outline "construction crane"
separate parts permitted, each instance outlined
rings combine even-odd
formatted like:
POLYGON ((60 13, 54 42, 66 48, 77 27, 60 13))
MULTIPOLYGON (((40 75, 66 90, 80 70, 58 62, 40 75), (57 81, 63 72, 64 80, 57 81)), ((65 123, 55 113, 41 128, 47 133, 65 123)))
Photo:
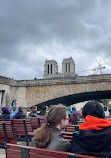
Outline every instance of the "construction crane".
POLYGON ((102 69, 103 69, 107 68, 105 66, 101 66, 104 64, 100 61, 102 60, 100 58, 99 61, 96 60, 97 64, 98 63, 98 67, 96 68, 86 70, 78 71, 76 72, 83 72, 90 71, 94 71, 94 73, 92 74, 96 75, 99 70, 100 74, 102 74, 102 69))
POLYGON ((98 62, 96 59, 96 61, 98 64, 98 68, 97 68, 100 72, 101 75, 102 73, 102 69, 105 69, 105 67, 102 67, 103 62, 102 64, 101 60, 100 58, 98 62))
POLYGON ((77 72, 82 72, 93 71, 94 72, 93 75, 94 75, 98 74, 96 72, 99 70, 101 73, 102 75, 102 69, 105 69, 107 67, 103 67, 101 66, 100 68, 100 66, 97 68, 90 69, 79 71, 76 72, 77 75, 77 72))

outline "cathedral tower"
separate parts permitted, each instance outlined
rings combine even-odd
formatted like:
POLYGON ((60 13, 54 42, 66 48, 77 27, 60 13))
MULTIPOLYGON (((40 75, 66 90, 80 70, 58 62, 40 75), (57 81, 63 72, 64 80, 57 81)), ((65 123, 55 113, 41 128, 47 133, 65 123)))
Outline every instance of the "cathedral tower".
POLYGON ((44 78, 48 78, 56 76, 57 73, 58 75, 58 66, 56 61, 54 60, 46 60, 44 66, 44 78))
POLYGON ((62 74, 64 77, 67 76, 74 76, 75 74, 75 64, 73 59, 72 58, 72 57, 64 59, 63 58, 62 67, 62 74))

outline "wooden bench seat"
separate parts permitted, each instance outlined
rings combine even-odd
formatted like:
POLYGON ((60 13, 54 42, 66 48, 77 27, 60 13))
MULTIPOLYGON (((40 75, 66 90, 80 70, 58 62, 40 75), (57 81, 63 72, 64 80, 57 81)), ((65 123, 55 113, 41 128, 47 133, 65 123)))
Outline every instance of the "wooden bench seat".
POLYGON ((7 124, 9 121, 11 125, 11 126, 9 127, 13 129, 10 129, 14 131, 12 132, 16 131, 16 135, 17 141, 25 141, 27 146, 28 144, 29 146, 29 143, 31 135, 28 135, 28 132, 31 133, 33 132, 32 124, 30 118, 27 118, 23 119, 19 119, 5 120, 1 119, 0 122, 5 122, 7 124))
POLYGON ((30 117, 30 119, 32 126, 33 130, 34 130, 40 127, 40 119, 37 117, 30 117))
POLYGON ((38 118, 40 123, 40 128, 43 124, 44 126, 45 121, 45 117, 43 116, 39 116, 38 118))
POLYGON ((66 132, 74 132, 78 130, 79 130, 79 125, 71 125, 69 124, 65 129, 66 132))
POLYGON ((77 120, 77 125, 80 125, 86 121, 84 120, 79 120, 78 122, 77 120))
POLYGON ((32 125, 30 121, 30 119, 13 119, 12 121, 13 127, 16 127, 17 135, 17 140, 19 141, 20 140, 24 140, 25 137, 26 144, 29 145, 30 135, 29 137, 28 132, 33 132, 32 125))
POLYGON ((63 138, 68 140, 70 143, 72 141, 73 133, 74 132, 63 132, 61 133, 63 138))
POLYGON ((36 148, 27 146, 15 145, 8 143, 7 142, 6 149, 6 158, 16 158, 14 157, 19 158, 100 158, 98 157, 86 155, 83 155, 77 154, 66 152, 51 150, 39 148, 36 148))
POLYGON ((32 126, 32 127, 34 130, 40 127, 45 123, 45 119, 44 116, 38 116, 36 117, 29 117, 26 119, 30 119, 32 126))
POLYGON ((4 143, 9 143, 16 144, 17 143, 16 132, 16 128, 14 128, 12 129, 11 121, 9 121, 3 122, 5 121, 0 121, 0 147, 3 148, 4 148, 4 143))

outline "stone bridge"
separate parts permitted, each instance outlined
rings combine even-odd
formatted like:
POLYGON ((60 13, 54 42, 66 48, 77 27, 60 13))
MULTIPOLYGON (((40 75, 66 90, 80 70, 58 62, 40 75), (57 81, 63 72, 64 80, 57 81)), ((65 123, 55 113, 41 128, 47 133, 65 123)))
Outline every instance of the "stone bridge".
POLYGON ((79 76, 67 78, 59 78, 47 79, 27 80, 16 80, 0 76, 0 106, 9 106, 13 100, 17 99, 20 105, 24 107, 30 107, 34 105, 38 105, 42 106, 43 104, 48 105, 62 103, 68 105, 92 99, 105 99, 111 98, 111 74, 106 74, 102 75, 98 75, 84 76, 79 76))

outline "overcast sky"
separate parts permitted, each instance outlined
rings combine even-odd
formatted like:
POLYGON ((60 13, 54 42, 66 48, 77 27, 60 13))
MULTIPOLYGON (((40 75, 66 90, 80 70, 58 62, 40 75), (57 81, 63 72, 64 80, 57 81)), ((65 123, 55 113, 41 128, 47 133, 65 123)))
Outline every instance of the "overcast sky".
POLYGON ((46 59, 51 60, 53 59, 57 61, 59 69, 59 72, 62 72, 62 62, 64 58, 68 58, 72 56, 75 62, 75 70, 78 75, 85 75, 94 73, 91 71, 81 72, 79 71, 92 69, 98 67, 97 61, 101 61, 102 65, 106 67, 102 72, 106 74, 111 73, 111 8, 111 0, 0 0, 0 76, 13 77, 17 80, 23 80, 34 79, 35 75, 37 79, 43 78, 44 70, 44 63, 46 59))

